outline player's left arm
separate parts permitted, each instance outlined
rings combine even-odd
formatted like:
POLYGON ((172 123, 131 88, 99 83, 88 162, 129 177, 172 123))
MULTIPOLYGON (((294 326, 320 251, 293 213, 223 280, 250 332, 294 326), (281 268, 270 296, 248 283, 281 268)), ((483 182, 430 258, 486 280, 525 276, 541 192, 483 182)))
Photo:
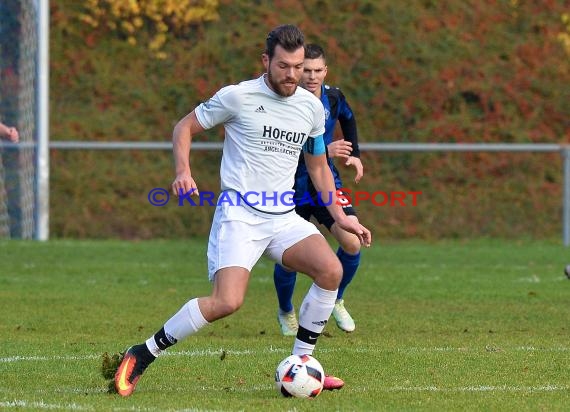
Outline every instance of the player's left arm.
POLYGON ((333 218, 339 227, 358 236, 362 244, 368 247, 371 243, 371 232, 365 227, 359 223, 358 219, 350 218, 343 211, 336 193, 336 189, 332 173, 326 159, 325 148, 322 135, 314 138, 310 138, 304 147, 304 157, 306 166, 312 182, 316 189, 321 194, 322 199, 333 218))
POLYGON ((350 106, 341 92, 341 97, 339 101, 339 114, 338 118, 344 139, 345 140, 351 143, 352 150, 344 165, 354 167, 356 171, 355 179, 355 183, 359 182, 363 176, 364 170, 360 157, 360 153, 358 141, 358 135, 356 119, 354 114, 350 106))

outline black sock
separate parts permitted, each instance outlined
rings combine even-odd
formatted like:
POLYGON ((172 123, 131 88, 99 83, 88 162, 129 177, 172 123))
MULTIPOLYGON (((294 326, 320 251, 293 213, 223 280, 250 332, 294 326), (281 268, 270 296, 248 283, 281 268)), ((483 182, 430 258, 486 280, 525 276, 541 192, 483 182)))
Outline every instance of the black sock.
POLYGON ((143 344, 133 346, 132 351, 139 360, 140 358, 143 369, 149 364, 155 360, 156 358, 149 350, 146 344, 147 343, 141 343, 143 344))
POLYGON ((154 339, 157 345, 160 350, 164 350, 172 346, 177 343, 177 339, 170 335, 165 332, 164 327, 163 327, 154 335, 154 339))

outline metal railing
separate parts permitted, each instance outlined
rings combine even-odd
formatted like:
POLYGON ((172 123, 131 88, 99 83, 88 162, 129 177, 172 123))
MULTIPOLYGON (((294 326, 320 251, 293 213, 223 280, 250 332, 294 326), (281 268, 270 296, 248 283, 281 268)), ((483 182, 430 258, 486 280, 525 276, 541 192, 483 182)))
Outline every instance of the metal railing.
MULTIPOLYGON (((562 238, 565 246, 570 246, 570 145, 550 144, 471 143, 363 143, 359 143, 360 151, 401 152, 533 152, 537 153, 554 152, 560 153, 563 161, 562 238)), ((76 141, 49 141, 49 149, 75 150, 172 150, 172 145, 171 141, 157 142, 98 142, 76 141)), ((192 142, 192 150, 222 150, 223 142, 192 142)), ((0 142, 0 146, 21 147, 34 147, 35 143, 27 143, 13 144, 0 142)))

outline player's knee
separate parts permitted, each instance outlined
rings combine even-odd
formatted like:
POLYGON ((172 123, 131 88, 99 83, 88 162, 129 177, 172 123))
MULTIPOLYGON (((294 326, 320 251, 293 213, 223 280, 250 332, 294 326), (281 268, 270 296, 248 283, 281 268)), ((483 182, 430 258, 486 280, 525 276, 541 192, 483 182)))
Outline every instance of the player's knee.
POLYGON ((243 303, 243 299, 235 299, 219 301, 216 304, 216 313, 218 318, 222 318, 230 315, 239 310, 243 303))
POLYGON ((351 236, 351 237, 341 243, 342 248, 347 254, 354 255, 358 254, 360 252, 361 246, 360 241, 357 236, 351 236))
POLYGON ((339 285, 342 278, 343 269, 341 264, 338 259, 331 259, 327 264, 323 266, 319 272, 317 277, 315 280, 317 285, 325 289, 332 290, 337 289, 339 285))

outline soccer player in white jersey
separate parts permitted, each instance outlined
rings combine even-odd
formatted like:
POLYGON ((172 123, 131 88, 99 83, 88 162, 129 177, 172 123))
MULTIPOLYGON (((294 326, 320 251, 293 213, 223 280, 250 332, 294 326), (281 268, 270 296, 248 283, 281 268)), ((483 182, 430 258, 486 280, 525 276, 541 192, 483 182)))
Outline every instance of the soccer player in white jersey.
POLYGON ((342 273, 340 262, 326 241, 313 224, 298 216, 284 194, 291 194, 299 155, 302 149, 311 178, 317 189, 334 197, 329 210, 339 227, 356 234, 366 247, 371 244, 371 233, 355 219, 348 218, 337 203, 333 178, 327 163, 322 135, 324 131, 324 112, 322 104, 313 94, 297 86, 303 72, 304 54, 304 35, 295 25, 281 25, 269 33, 262 59, 266 72, 259 78, 222 88, 209 100, 201 104, 177 123, 173 133, 173 146, 176 174, 171 190, 178 195, 198 194, 198 187, 191 173, 189 158, 192 136, 222 123, 226 129, 221 167, 221 192, 214 216, 208 246, 208 269, 213 288, 210 296, 191 299, 163 325, 159 331, 142 343, 131 347, 127 350, 115 374, 115 388, 122 397, 131 395, 144 370, 166 349, 214 321, 234 313, 243 303, 252 267, 264 253, 282 265, 310 276, 314 280, 300 308, 299 329, 292 350, 293 354, 312 354, 317 340, 333 310, 342 273))

